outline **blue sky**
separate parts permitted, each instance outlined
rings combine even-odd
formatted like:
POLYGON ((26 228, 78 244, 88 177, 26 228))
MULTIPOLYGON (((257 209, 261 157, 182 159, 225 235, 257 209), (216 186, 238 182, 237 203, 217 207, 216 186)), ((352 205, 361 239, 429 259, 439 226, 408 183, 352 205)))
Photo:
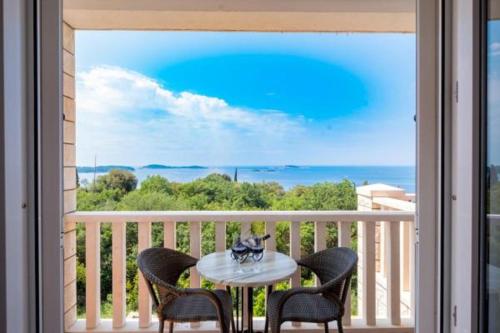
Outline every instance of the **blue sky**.
POLYGON ((137 32, 79 31, 76 36, 77 104, 77 165, 92 165, 96 155, 98 164, 142 165, 152 163, 178 165, 414 165, 415 145, 415 38, 413 34, 243 33, 199 32, 137 32))

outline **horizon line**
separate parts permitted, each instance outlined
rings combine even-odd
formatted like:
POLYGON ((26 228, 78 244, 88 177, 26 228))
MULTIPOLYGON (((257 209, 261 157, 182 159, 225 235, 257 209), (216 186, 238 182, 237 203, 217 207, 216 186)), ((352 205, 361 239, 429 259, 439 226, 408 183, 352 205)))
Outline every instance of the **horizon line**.
MULTIPOLYGON (((100 164, 96 165, 97 167, 110 166, 115 166, 136 167, 138 168, 153 165, 165 166, 170 167, 199 167, 210 168, 233 167, 415 167, 417 164, 244 164, 236 165, 238 164, 215 165, 191 164, 168 164, 152 163, 137 165, 132 164, 110 163, 105 164, 100 164)), ((78 165, 75 167, 94 167, 94 165, 78 165)))

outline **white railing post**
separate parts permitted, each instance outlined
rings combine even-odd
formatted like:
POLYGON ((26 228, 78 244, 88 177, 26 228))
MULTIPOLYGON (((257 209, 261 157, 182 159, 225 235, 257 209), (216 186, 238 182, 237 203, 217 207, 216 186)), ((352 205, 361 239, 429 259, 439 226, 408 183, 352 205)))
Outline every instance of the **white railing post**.
POLYGON ((91 222, 86 224, 85 231, 86 261, 86 327, 89 329, 93 329, 97 327, 100 322, 100 222, 91 222))
MULTIPOLYGON (((342 222, 338 222, 338 243, 339 247, 351 247, 351 222, 340 221, 342 222)), ((351 326, 351 291, 349 290, 346 298, 345 305, 345 313, 343 317, 343 324, 347 326, 351 326)), ((351 283, 352 285, 352 280, 351 283)))
MULTIPOLYGON (((141 272, 139 272, 138 295, 139 328, 147 328, 151 326, 151 319, 152 315, 151 312, 152 306, 151 297, 144 277, 141 272)), ((138 223, 138 253, 150 247, 151 247, 151 222, 145 222, 141 223, 138 223)))
POLYGON ((265 222, 265 232, 270 235, 270 238, 265 242, 265 246, 267 250, 275 251, 276 249, 276 222, 272 221, 272 222, 267 221, 269 222, 265 222))
POLYGON ((400 304, 401 304, 400 281, 400 232, 399 228, 400 222, 396 221, 386 222, 385 223, 387 243, 386 261, 388 270, 387 273, 387 310, 388 316, 392 325, 400 325, 401 321, 401 309, 400 304))
MULTIPOLYGON (((225 251, 226 249, 226 223, 224 222, 214 222, 215 224, 215 251, 218 252, 225 251)), ((216 286, 217 289, 224 289, 224 285, 218 284, 216 286)))
MULTIPOLYGON (((196 258, 200 258, 201 254, 201 222, 189 222, 190 236, 190 255, 196 258)), ((201 280, 196 268, 192 267, 190 270, 190 288, 201 288, 201 280)), ((198 322, 191 323, 191 327, 194 328, 200 327, 200 323, 198 322)))
MULTIPOLYGON (((247 313, 248 305, 248 297, 246 296, 248 293, 248 289, 243 287, 242 292, 242 298, 243 308, 242 315, 243 325, 246 329, 247 323, 247 319, 248 311, 247 313)), ((246 222, 242 222, 240 228, 240 235, 242 239, 243 239, 250 236, 251 234, 251 227, 252 223, 247 221, 246 222)))
POLYGON ((120 222, 116 223, 112 223, 112 293, 113 315, 113 328, 120 328, 125 325, 126 311, 126 234, 126 222, 120 222))
MULTIPOLYGON (((301 252, 300 229, 300 222, 290 222, 290 256, 295 260, 299 260, 301 256, 301 252)), ((301 281, 300 268, 298 268, 294 275, 291 278, 291 286, 292 288, 296 287, 300 287, 301 281)))
MULTIPOLYGON (((266 250, 275 251, 276 251, 276 222, 274 221, 269 221, 265 222, 265 233, 270 235, 269 239, 265 241, 265 246, 266 250)), ((265 291, 265 306, 267 312, 267 310, 268 294, 266 289, 265 291)), ((273 290, 274 288, 276 286, 273 286, 273 290)))
MULTIPOLYGON (((300 222, 290 222, 290 256, 295 260, 299 260, 301 256, 301 250, 300 227, 300 222)), ((291 278, 291 288, 301 287, 301 273, 300 266, 291 278)), ((293 326, 297 327, 301 326, 301 322, 292 322, 293 326)))
MULTIPOLYGON (((315 227, 314 234, 314 251, 317 252, 321 251, 325 249, 326 249, 326 242, 327 230, 326 225, 327 227, 327 222, 314 222, 315 227)), ((316 276, 316 279, 315 283, 317 287, 321 284, 318 278, 316 276)))
POLYGON ((358 244, 361 248, 361 257, 362 273, 358 277, 360 280, 362 288, 359 291, 361 295, 361 313, 366 325, 371 326, 376 325, 376 285, 375 262, 375 223, 371 222, 361 222, 362 239, 358 244))
POLYGON ((416 293, 415 286, 415 245, 416 247, 415 240, 415 221, 406 223, 410 225, 410 235, 409 239, 410 256, 409 254, 410 260, 410 272, 409 276, 410 280, 410 306, 411 318, 415 320, 415 291, 416 293))
MULTIPOLYGON (((200 258, 201 250, 201 222, 189 222, 190 236, 190 255, 195 258, 200 258)), ((197 272, 194 267, 190 269, 190 288, 199 288, 201 285, 200 277, 197 272)))
POLYGON ((165 248, 176 249, 176 222, 167 221, 163 222, 164 230, 164 246, 165 248))
POLYGON ((315 227, 314 234, 314 246, 315 252, 318 252, 323 250, 326 249, 327 224, 327 222, 314 222, 315 227))
POLYGON ((403 291, 409 291, 410 289, 409 268, 410 270, 410 236, 408 231, 410 227, 410 224, 405 222, 401 222, 400 236, 401 234, 401 244, 400 242, 401 254, 401 275, 402 279, 401 283, 401 287, 403 291))
POLYGON ((251 227, 252 223, 250 222, 243 222, 241 223, 240 234, 242 239, 249 237, 251 234, 251 227))

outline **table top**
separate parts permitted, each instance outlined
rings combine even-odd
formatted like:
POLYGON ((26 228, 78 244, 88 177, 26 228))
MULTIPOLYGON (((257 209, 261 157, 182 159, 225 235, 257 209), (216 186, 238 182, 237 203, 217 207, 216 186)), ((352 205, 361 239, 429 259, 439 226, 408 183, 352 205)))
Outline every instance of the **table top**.
POLYGON ((212 253, 201 258, 197 263, 196 268, 200 275, 206 279, 217 284, 221 284, 236 287, 257 287, 270 285, 287 279, 296 272, 297 268, 296 262, 288 256, 278 252, 265 250, 264 255, 261 261, 255 262, 252 258, 248 258, 244 263, 239 263, 231 258, 231 250, 221 252, 212 253))

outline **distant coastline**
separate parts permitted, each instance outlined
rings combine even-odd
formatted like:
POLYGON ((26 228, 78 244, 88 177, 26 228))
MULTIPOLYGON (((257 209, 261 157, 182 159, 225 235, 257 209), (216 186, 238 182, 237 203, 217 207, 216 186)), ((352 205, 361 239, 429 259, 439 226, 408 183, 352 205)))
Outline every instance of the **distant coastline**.
POLYGON ((94 172, 99 173, 104 173, 108 172, 112 170, 118 170, 135 171, 135 168, 130 166, 116 165, 104 165, 100 166, 95 166, 97 167, 89 166, 77 166, 77 172, 82 173, 92 173, 94 172))
POLYGON ((102 165, 94 167, 92 166, 77 166, 77 171, 80 173, 94 173, 92 172, 100 173, 104 173, 108 172, 112 170, 118 170, 135 171, 139 169, 198 169, 207 169, 207 167, 194 165, 190 166, 173 166, 157 164, 150 164, 144 166, 136 167, 120 165, 102 165))
MULTIPOLYGON (((133 173, 137 177, 139 185, 144 180, 153 175, 159 175, 173 182, 183 183, 206 177, 212 173, 225 174, 232 178, 237 173, 238 182, 247 182, 251 183, 270 182, 278 183, 285 189, 289 189, 299 185, 311 185, 324 182, 338 182, 348 178, 357 185, 381 183, 403 188, 410 193, 415 192, 415 166, 318 166, 296 165, 281 165, 231 166, 199 166, 195 165, 177 166, 158 164, 150 164, 145 166, 101 165, 96 168, 96 175, 100 176, 114 169, 127 170, 133 173)), ((78 167, 79 179, 82 184, 93 183, 94 167, 84 167, 78 167)))
MULTIPOLYGON (((177 166, 158 164, 149 164, 142 166, 136 167, 124 165, 100 165, 96 167, 90 166, 77 166, 77 171, 80 173, 91 173, 95 172, 100 173, 104 173, 108 172, 112 170, 119 170, 134 171, 142 169, 153 169, 151 170, 160 169, 209 169, 214 167, 203 166, 197 165, 177 166)), ((280 169, 292 169, 307 168, 311 166, 287 165, 282 166, 257 166, 253 167, 245 166, 220 166, 221 168, 251 168, 255 172, 273 172, 280 169)), ((219 166, 216 166, 217 169, 219 166)))
POLYGON ((206 169, 207 167, 195 165, 187 166, 173 166, 158 164, 148 164, 150 165, 141 166, 140 169, 206 169))

